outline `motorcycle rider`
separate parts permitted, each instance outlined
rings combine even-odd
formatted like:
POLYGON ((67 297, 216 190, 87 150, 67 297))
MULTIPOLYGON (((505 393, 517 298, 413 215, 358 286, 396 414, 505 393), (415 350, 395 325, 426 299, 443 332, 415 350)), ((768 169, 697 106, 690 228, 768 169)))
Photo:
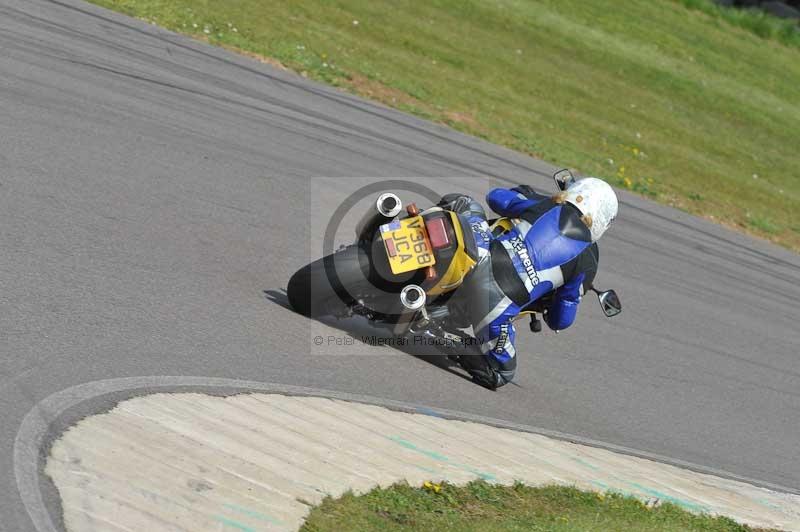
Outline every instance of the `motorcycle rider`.
POLYGON ((441 206, 456 212, 469 221, 478 249, 479 260, 458 290, 453 302, 471 323, 480 347, 480 354, 460 355, 459 362, 478 383, 493 390, 511 381, 516 370, 515 329, 512 321, 526 305, 552 292, 552 298, 543 315, 548 326, 555 331, 566 329, 573 323, 582 294, 591 287, 597 270, 599 257, 597 242, 617 215, 618 201, 613 189, 604 181, 591 177, 576 181, 564 191, 552 197, 541 195, 525 184, 509 189, 497 188, 486 194, 487 203, 498 215, 512 219, 513 228, 505 234, 491 234, 484 208, 470 196, 451 194, 442 198, 441 206))

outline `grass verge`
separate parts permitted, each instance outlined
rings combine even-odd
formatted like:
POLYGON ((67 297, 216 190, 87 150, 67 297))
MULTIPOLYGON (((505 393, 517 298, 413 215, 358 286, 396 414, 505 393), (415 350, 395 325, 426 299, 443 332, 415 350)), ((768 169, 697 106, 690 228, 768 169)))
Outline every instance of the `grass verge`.
POLYGON ((676 0, 691 9, 695 9, 723 20, 728 23, 745 29, 761 37, 776 40, 786 45, 800 48, 800 27, 795 20, 778 18, 756 8, 742 8, 723 6, 718 4, 712 0, 676 0))
POLYGON ((429 2, 395 0, 90 0, 95 3, 227 47, 268 58, 302 74, 560 165, 573 167, 662 202, 800 250, 800 171, 797 163, 800 128, 800 49, 730 22, 726 11, 713 11, 703 0, 504 0, 433 0, 429 2))
POLYGON ((462 487, 426 483, 426 487, 416 489, 402 483, 385 489, 378 488, 361 496, 346 494, 337 500, 329 498, 312 510, 300 532, 353 531, 450 530, 484 532, 535 530, 561 532, 596 530, 615 530, 631 532, 675 531, 742 532, 754 530, 727 518, 692 514, 670 503, 652 507, 634 498, 612 493, 606 495, 563 486, 530 487, 520 484, 499 487, 479 480, 462 487))

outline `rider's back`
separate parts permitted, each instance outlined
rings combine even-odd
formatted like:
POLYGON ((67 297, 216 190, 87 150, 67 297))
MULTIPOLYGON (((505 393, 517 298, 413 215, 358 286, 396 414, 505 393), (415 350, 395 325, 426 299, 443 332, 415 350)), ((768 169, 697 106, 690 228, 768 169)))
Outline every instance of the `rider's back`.
POLYGON ((495 238, 491 245, 493 272, 498 283, 511 300, 521 306, 530 301, 535 300, 581 275, 581 283, 591 282, 596 271, 598 254, 596 244, 591 243, 591 234, 585 223, 581 221, 581 213, 572 205, 528 190, 526 194, 504 189, 496 189, 486 197, 490 205, 501 213, 514 215, 512 230, 495 238))

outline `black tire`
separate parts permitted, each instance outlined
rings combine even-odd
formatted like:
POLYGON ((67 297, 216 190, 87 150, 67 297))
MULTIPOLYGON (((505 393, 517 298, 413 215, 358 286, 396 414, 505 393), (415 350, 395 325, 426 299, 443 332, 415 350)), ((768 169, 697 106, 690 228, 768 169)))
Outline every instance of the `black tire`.
POLYGON ((287 288, 287 294, 291 307, 299 313, 312 318, 334 313, 338 310, 342 310, 360 296, 371 286, 368 280, 369 264, 366 253, 356 245, 352 245, 340 251, 311 263, 298 270, 290 279, 287 288))

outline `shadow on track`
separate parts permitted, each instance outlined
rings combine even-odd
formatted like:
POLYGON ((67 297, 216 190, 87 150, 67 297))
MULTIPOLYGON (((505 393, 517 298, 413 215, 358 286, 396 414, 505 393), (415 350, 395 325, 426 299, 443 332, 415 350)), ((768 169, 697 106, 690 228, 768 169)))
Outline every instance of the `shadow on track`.
MULTIPOLYGON (((373 345, 362 340, 366 337, 377 338, 395 338, 394 334, 386 327, 377 326, 370 323, 366 318, 358 317, 344 319, 326 318, 317 321, 342 331, 358 342, 375 349, 389 348, 397 350, 426 362, 438 368, 460 377, 471 382, 471 377, 462 370, 458 364, 448 358, 446 354, 441 353, 431 354, 430 347, 418 346, 411 344, 402 346, 394 345, 390 346, 383 346, 373 345)), ((313 319, 296 313, 289 303, 288 297, 285 289, 278 290, 264 289, 262 292, 266 300, 280 306, 297 314, 299 319, 313 319)))

